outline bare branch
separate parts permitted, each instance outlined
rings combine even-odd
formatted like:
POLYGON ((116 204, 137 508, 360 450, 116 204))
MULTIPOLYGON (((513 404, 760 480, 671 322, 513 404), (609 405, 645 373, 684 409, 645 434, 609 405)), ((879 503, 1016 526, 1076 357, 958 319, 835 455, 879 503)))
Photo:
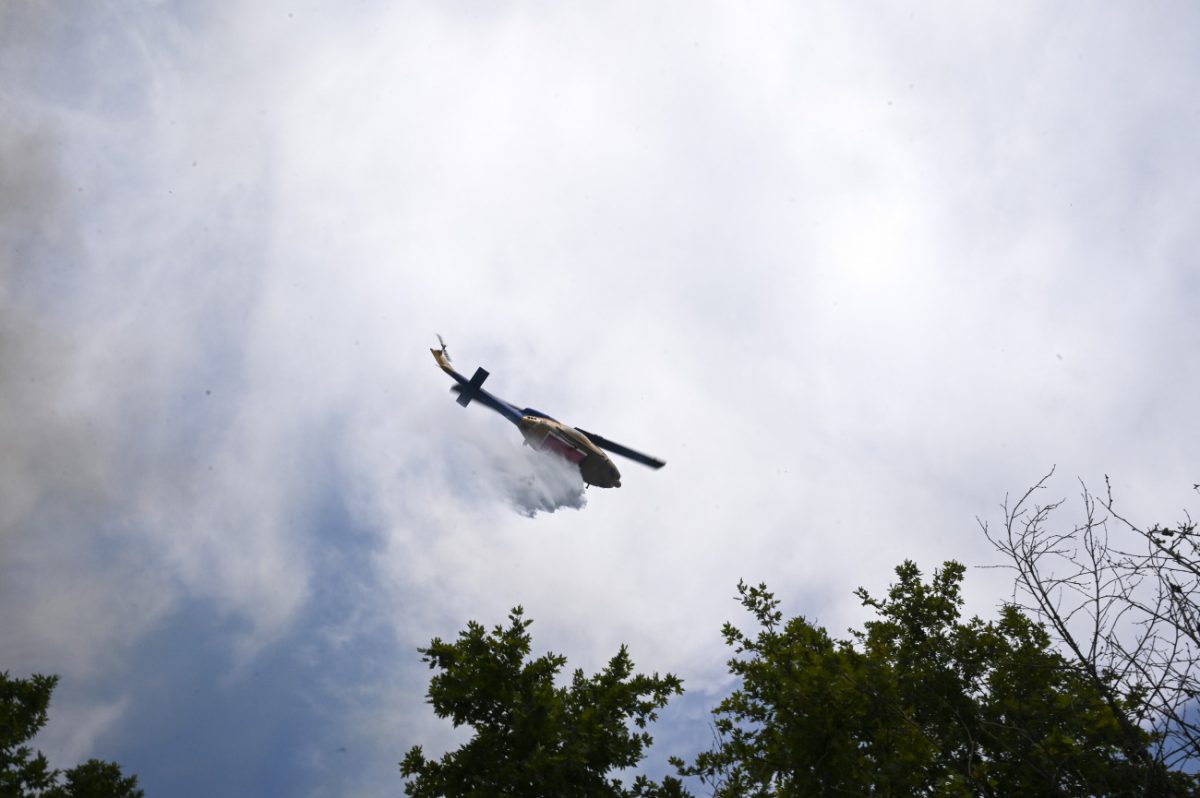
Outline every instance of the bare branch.
POLYGON ((1039 505, 1035 497, 1048 488, 1054 468, 1014 501, 1005 496, 1002 529, 994 530, 983 520, 978 521, 985 537, 1005 557, 1003 567, 1014 571, 1013 603, 1040 621, 1071 660, 1090 679, 1120 722, 1127 741, 1126 756, 1170 768, 1200 767, 1200 537, 1189 513, 1177 527, 1138 526, 1116 510, 1110 480, 1106 475, 1104 496, 1098 499, 1080 480, 1080 522, 1063 528, 1050 524, 1064 507, 1065 499, 1039 505), (1143 732, 1151 732, 1152 745, 1145 746, 1143 732))

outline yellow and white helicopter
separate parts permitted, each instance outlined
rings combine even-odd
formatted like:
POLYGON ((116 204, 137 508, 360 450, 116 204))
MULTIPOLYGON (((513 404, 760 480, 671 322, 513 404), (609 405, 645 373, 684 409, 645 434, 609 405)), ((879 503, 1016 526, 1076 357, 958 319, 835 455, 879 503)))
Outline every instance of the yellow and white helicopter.
POLYGON ((661 468, 666 462, 633 450, 593 433, 567 425, 533 408, 520 409, 482 389, 482 385, 490 373, 480 366, 469 380, 452 368, 445 341, 438 335, 440 347, 431 351, 440 368, 456 381, 450 390, 458 395, 456 401, 465 408, 474 400, 495 411, 517 426, 528 445, 539 451, 547 451, 562 457, 577 465, 586 484, 605 488, 620 487, 620 472, 603 449, 655 469, 661 468))

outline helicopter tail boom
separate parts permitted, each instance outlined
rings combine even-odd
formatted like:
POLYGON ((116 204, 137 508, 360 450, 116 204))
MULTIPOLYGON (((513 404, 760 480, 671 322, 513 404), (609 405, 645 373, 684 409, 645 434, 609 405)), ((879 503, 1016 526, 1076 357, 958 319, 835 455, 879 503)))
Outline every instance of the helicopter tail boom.
POLYGON ((463 407, 467 407, 472 401, 480 396, 480 388, 485 380, 489 376, 489 372, 479 366, 470 380, 460 386, 456 402, 463 407))

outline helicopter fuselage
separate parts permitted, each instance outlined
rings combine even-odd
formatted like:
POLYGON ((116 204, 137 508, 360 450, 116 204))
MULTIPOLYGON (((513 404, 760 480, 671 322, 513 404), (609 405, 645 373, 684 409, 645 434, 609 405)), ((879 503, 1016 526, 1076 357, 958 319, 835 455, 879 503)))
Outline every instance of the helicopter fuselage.
POLYGON ((517 424, 527 444, 536 450, 552 452, 577 465, 585 482, 601 488, 620 487, 620 473, 611 459, 585 436, 575 429, 556 420, 536 415, 524 415, 517 424))

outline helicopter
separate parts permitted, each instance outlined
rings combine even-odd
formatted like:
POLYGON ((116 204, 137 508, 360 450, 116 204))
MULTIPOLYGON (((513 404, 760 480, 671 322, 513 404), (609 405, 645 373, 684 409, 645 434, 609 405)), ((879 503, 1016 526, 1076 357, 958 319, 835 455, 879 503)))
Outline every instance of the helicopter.
POLYGON ((456 381, 450 390, 457 394, 456 402, 464 408, 476 401, 502 415, 519 429, 526 444, 538 451, 545 451, 563 458, 577 466, 585 483, 603 488, 621 487, 620 472, 604 450, 655 469, 663 468, 665 461, 641 453, 591 432, 565 424, 538 410, 531 408, 519 408, 481 388, 490 373, 479 366, 469 380, 453 368, 444 339, 438 334, 439 348, 430 350, 441 369, 456 381))

